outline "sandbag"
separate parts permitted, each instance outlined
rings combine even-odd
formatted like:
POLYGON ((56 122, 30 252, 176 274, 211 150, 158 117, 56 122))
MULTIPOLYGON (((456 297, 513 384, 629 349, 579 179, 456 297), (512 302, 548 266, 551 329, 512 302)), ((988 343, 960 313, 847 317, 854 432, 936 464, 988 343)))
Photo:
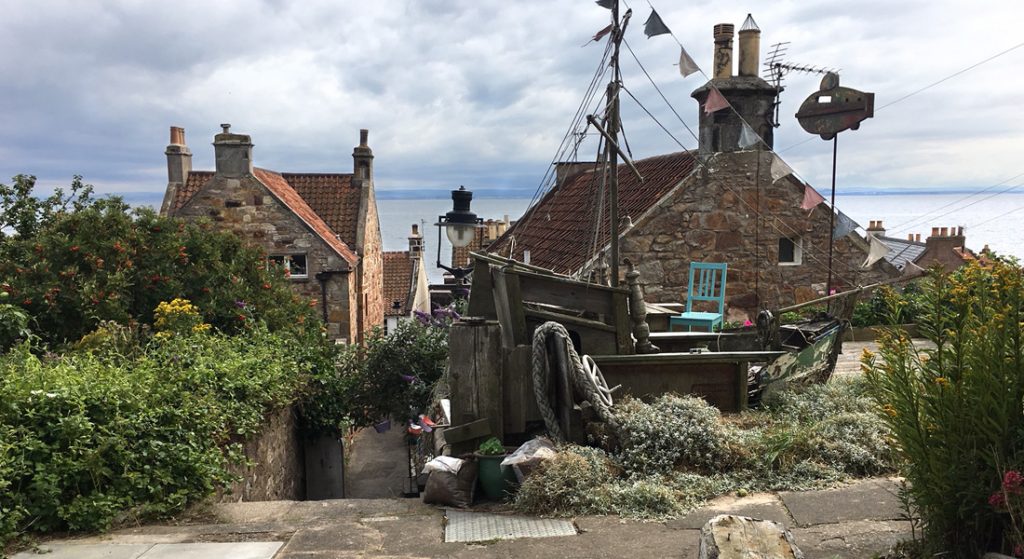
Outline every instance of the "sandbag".
POLYGON ((474 493, 477 480, 478 466, 475 460, 464 460, 457 473, 443 470, 436 470, 430 472, 423 494, 423 503, 432 504, 462 508, 471 506, 474 499, 474 493))

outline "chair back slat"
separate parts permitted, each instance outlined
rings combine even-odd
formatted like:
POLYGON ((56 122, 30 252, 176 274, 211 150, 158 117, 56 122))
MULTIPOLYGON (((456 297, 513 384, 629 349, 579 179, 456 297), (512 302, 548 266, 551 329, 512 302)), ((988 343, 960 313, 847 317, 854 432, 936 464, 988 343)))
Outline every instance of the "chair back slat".
POLYGON ((688 294, 686 304, 686 312, 692 311, 692 301, 709 301, 716 302, 719 314, 724 312, 724 304, 727 268, 727 263, 715 263, 691 262, 689 273, 689 279, 688 294))

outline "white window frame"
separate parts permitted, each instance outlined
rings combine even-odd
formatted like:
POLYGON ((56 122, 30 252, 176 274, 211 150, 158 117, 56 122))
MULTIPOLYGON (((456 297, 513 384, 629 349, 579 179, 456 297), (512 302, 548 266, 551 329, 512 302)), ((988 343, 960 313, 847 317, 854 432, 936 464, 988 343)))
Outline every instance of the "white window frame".
POLYGON ((780 244, 783 239, 786 239, 793 244, 793 261, 781 261, 781 250, 780 250, 778 266, 798 266, 802 264, 802 251, 803 237, 798 237, 794 238, 788 237, 779 237, 780 244))
POLYGON ((306 279, 309 277, 308 270, 308 260, 306 254, 301 253, 299 254, 286 254, 268 255, 267 259, 268 267, 272 264, 280 266, 284 269, 286 276, 290 279, 306 279), (305 265, 301 273, 294 271, 293 261, 301 258, 305 265))

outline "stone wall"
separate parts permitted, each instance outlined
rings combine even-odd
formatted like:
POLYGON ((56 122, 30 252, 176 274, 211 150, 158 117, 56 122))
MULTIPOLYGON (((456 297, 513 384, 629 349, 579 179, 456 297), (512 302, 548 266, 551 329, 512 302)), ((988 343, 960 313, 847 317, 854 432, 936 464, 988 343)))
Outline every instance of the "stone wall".
POLYGON ((367 205, 365 224, 364 243, 360 267, 363 277, 364 309, 364 322, 368 335, 373 328, 384 324, 385 303, 384 298, 383 259, 382 244, 378 214, 373 188, 371 185, 364 201, 367 205))
MULTIPOLYGON (((689 264, 693 261, 724 262, 729 264, 727 290, 728 320, 752 319, 761 305, 771 309, 824 296, 828 273, 828 244, 831 237, 828 208, 821 204, 810 212, 800 209, 804 193, 803 185, 790 176, 773 183, 769 174, 772 154, 755 152, 715 153, 708 165, 708 171, 700 170, 691 175, 643 216, 631 216, 636 225, 622 234, 621 255, 638 264, 647 301, 679 304, 685 301, 688 285, 689 264), (779 237, 798 238, 803 250, 801 263, 793 265, 779 264, 779 237)), ((833 287, 840 290, 897 276, 899 271, 883 260, 866 271, 860 266, 866 257, 867 243, 854 234, 834 242, 833 287)))
POLYGON ((243 442, 245 457, 250 464, 233 466, 230 470, 243 478, 221 494, 219 502, 228 502, 282 500, 303 500, 306 496, 304 450, 303 443, 298 430, 296 413, 291 407, 277 411, 268 417, 261 432, 243 442))
MULTIPOLYGON (((174 215, 189 219, 209 218, 220 228, 234 232, 244 239, 264 248, 269 255, 306 254, 308 274, 306 278, 293 278, 290 283, 294 291, 316 301, 318 311, 322 310, 322 288, 315 275, 320 272, 344 269, 348 265, 317 236, 293 213, 273 196, 267 188, 251 174, 232 179, 216 175, 174 215)), ((354 292, 350 287, 350 273, 333 274, 327 279, 328 295, 327 299, 328 331, 331 338, 355 339, 354 326, 357 322, 351 318, 348 294, 354 292)))

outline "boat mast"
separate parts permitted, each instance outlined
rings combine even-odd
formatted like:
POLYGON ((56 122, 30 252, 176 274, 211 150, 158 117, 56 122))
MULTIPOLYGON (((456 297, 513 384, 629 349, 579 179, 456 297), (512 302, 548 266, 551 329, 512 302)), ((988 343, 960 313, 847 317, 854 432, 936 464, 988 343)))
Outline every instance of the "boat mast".
POLYGON ((612 0, 612 27, 611 38, 613 45, 611 60, 612 76, 607 88, 607 132, 611 139, 606 144, 607 171, 609 175, 609 201, 611 278, 610 285, 616 288, 619 284, 619 222, 617 166, 618 162, 618 134, 620 129, 619 92, 621 81, 619 62, 619 51, 625 27, 628 23, 629 11, 620 27, 619 20, 619 0, 612 0))

